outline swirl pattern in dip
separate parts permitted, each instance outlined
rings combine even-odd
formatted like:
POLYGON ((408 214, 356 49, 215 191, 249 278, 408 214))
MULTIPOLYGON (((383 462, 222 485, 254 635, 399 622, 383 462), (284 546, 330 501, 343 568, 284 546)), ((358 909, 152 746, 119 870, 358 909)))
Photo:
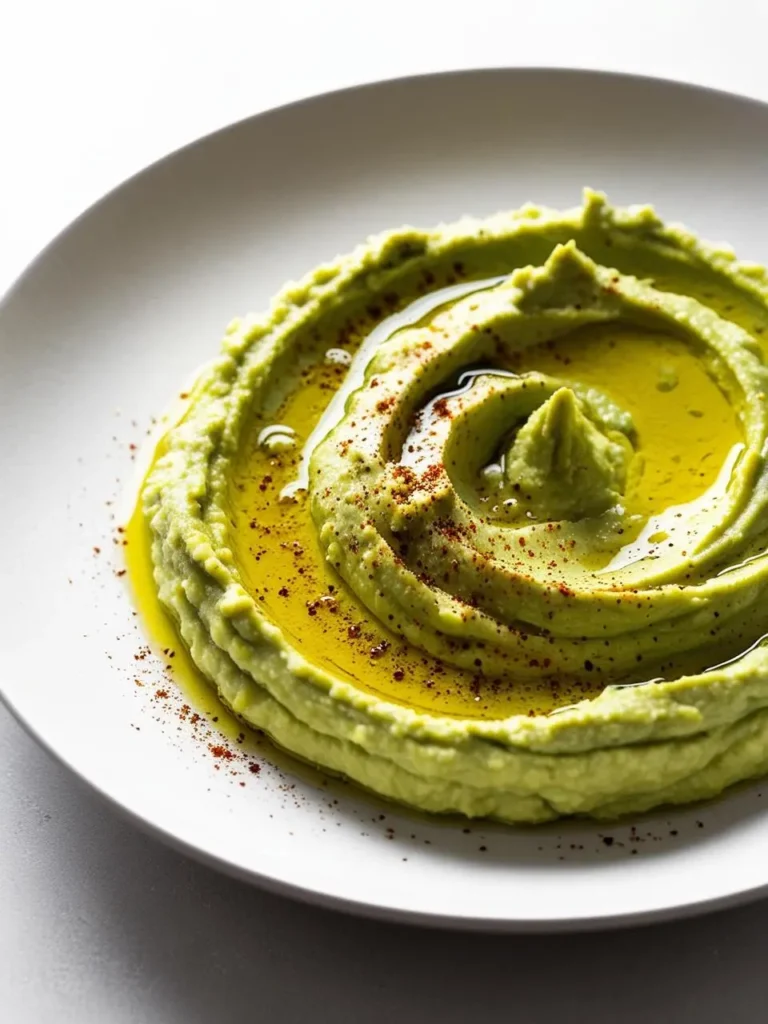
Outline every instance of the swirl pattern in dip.
POLYGON ((423 232, 408 228, 381 236, 281 291, 267 315, 230 324, 220 355, 195 384, 185 416, 164 439, 142 493, 159 596, 173 614, 193 659, 236 713, 294 753, 388 796, 427 810, 537 822, 564 814, 607 816, 714 795, 732 782, 768 771, 768 650, 761 645, 766 628, 768 376, 761 336, 768 326, 766 271, 661 222, 650 208, 612 209, 601 194, 587 192, 583 207, 563 213, 536 207, 423 232))

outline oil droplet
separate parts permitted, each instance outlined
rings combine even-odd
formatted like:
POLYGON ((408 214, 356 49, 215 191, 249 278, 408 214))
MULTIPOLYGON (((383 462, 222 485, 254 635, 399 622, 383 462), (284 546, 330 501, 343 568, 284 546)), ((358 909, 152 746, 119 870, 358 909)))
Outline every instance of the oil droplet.
POLYGON ((290 450, 296 446, 296 433, 291 427, 279 424, 266 426, 259 434, 257 440, 259 447, 271 454, 275 454, 290 450))
POLYGON ((351 353, 341 348, 329 348, 325 354, 325 361, 328 363, 347 366, 351 364, 353 358, 351 353))

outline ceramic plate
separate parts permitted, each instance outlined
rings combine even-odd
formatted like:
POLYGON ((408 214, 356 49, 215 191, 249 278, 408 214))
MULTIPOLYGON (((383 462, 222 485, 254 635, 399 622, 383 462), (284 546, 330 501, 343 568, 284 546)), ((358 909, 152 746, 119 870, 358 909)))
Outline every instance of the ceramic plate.
POLYGON ((125 584, 121 526, 130 508, 154 421, 193 370, 215 353, 224 327, 233 315, 263 309, 279 286, 376 232, 408 222, 428 226, 469 213, 481 216, 530 201, 557 207, 577 205, 584 184, 605 190, 615 203, 653 202, 665 219, 685 222, 706 239, 731 241, 739 255, 768 264, 768 107, 741 98, 659 81, 586 72, 505 69, 402 80, 322 96, 256 117, 210 136, 147 169, 99 202, 54 241, 14 286, 2 307, 1 384, 2 687, 17 716, 51 752, 122 810, 175 845, 243 878, 326 904, 397 919, 493 929, 548 929, 605 925, 684 913, 752 896, 768 885, 768 785, 743 786, 717 802, 606 825, 579 822, 527 830, 419 817, 314 773, 229 724, 207 691, 178 689, 170 656, 147 648, 125 584))

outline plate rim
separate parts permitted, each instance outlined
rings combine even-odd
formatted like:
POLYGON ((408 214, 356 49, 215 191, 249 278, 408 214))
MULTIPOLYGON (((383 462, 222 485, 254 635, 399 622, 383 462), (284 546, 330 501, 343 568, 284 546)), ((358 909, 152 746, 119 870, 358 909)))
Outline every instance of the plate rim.
POLYGON ((750 903, 768 895, 768 882, 751 888, 698 901, 669 904, 664 907, 613 915, 603 914, 589 917, 517 918, 498 918, 463 916, 452 913, 432 913, 354 899, 329 893, 320 889, 285 881, 253 868, 246 868, 189 842, 138 813, 122 803, 99 784, 86 777, 44 739, 18 710, 10 698, 0 690, 0 701, 28 736, 33 739, 52 760, 67 770, 81 787, 91 792, 103 803, 115 811, 120 819, 128 822, 174 851, 240 882, 256 886, 270 893, 291 898, 307 905, 379 921, 447 931, 493 934, 556 934, 598 932, 645 926, 686 919, 750 903))
MULTIPOLYGON (((695 901, 687 900, 645 910, 574 917, 524 918, 469 916, 411 909, 351 898, 278 878, 252 867, 248 868, 193 843, 134 810, 77 767, 36 729, 34 722, 18 708, 0 680, 0 700, 26 733, 53 759, 127 820, 173 849, 231 877, 313 905, 387 921, 436 928, 493 933, 545 933, 602 930, 687 918, 748 902, 768 894, 768 882, 695 901)), ((95 215, 119 193, 143 177, 230 132, 293 109, 324 103, 345 95, 395 87, 406 88, 419 82, 497 75, 529 77, 599 79, 639 84, 646 83, 692 94, 704 94, 759 108, 768 116, 768 100, 734 91, 674 78, 574 65, 502 65, 451 69, 366 80, 330 90, 317 92, 238 118, 166 152, 116 182, 63 225, 0 291, 0 319, 7 303, 50 254, 83 221, 95 215)))
POLYGON ((145 175, 158 169, 166 163, 229 132, 234 131, 260 119, 355 92, 374 91, 387 86, 406 86, 419 81, 490 75, 527 75, 591 77, 657 85, 694 93, 703 92, 713 96, 768 109, 768 100, 737 91, 664 76, 577 65, 493 65, 422 72, 400 76, 396 75, 361 81, 333 89, 310 93, 305 96, 266 108, 225 123, 174 148, 164 151, 156 158, 120 178, 63 224, 0 290, 0 317, 6 303, 28 275, 56 244, 84 219, 92 215, 115 194, 145 175))

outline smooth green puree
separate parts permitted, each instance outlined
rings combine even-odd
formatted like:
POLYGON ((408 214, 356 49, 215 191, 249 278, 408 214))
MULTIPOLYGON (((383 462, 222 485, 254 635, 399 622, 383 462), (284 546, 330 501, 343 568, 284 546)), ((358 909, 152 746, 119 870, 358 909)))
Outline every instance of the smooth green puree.
POLYGON ((217 359, 200 375, 185 412, 158 448, 131 531, 151 557, 131 559, 131 573, 142 608, 159 597, 183 638, 191 661, 235 714, 299 756, 417 808, 518 822, 572 814, 607 816, 714 795, 732 782, 768 771, 767 555, 768 366, 762 340, 768 327, 767 272, 658 219, 651 207, 613 209, 601 194, 586 191, 584 206, 563 212, 534 207, 423 231, 407 228, 384 234, 283 289, 265 315, 232 321, 217 359))

